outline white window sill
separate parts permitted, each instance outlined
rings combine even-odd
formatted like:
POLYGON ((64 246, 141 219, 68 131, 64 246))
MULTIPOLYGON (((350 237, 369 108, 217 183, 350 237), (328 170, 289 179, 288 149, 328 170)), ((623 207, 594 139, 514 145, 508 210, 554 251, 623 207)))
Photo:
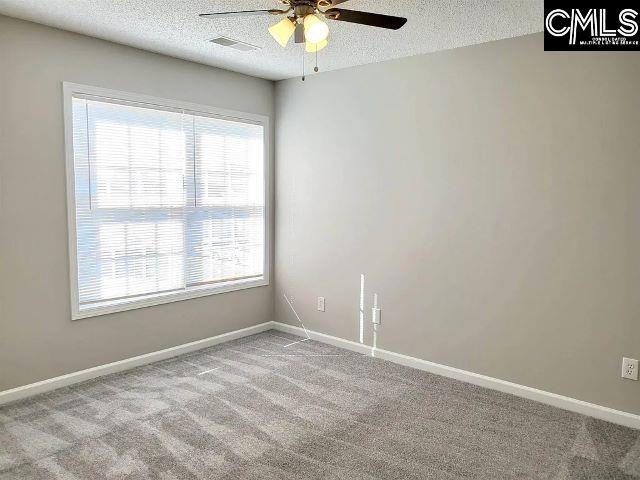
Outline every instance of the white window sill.
POLYGON ((264 277, 257 277, 253 279, 233 281, 195 287, 191 287, 187 290, 174 291, 156 294, 152 294, 119 300, 102 302, 78 307, 73 304, 72 320, 77 320, 136 309, 192 299, 213 295, 269 285, 269 281, 264 277))

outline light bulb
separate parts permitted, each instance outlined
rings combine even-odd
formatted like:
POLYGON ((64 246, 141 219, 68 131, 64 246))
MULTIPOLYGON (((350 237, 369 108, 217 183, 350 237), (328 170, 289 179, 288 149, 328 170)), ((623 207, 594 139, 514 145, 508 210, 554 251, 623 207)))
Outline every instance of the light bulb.
POLYGON ((290 39, 293 35, 295 31, 295 25, 289 18, 285 18, 285 19, 269 28, 269 32, 273 37, 283 48, 286 47, 290 39))
POLYGON ((329 32, 328 25, 318 18, 316 15, 310 14, 305 17, 304 21, 305 37, 306 41, 313 44, 317 44, 327 39, 329 32))
POLYGON ((315 53, 320 51, 325 48, 328 44, 328 40, 323 40, 323 41, 316 43, 306 42, 306 51, 309 53, 315 53))

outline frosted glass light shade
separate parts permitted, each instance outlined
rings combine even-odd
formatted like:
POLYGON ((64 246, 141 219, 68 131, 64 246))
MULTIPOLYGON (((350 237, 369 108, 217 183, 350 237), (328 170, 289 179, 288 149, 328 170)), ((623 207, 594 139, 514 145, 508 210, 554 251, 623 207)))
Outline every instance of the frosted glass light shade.
POLYGON ((329 28, 327 24, 314 15, 311 14, 306 16, 304 20, 305 38, 307 42, 315 44, 319 43, 327 39, 329 32, 329 28))
POLYGON ((273 37, 283 48, 286 47, 290 39, 293 35, 295 31, 295 25, 289 18, 285 18, 285 19, 269 28, 269 32, 273 37))
POLYGON ((318 43, 311 43, 307 41, 306 44, 306 51, 309 53, 315 53, 320 51, 325 48, 328 44, 328 40, 324 40, 318 43))

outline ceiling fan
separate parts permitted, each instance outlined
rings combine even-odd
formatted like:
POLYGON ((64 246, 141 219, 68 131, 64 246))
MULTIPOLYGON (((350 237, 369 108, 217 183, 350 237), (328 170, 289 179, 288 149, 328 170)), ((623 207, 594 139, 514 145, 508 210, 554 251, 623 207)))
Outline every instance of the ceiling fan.
POLYGON ((226 18, 238 16, 257 15, 288 15, 285 19, 269 28, 269 32, 282 47, 286 47, 292 36, 298 44, 306 43, 306 52, 315 53, 325 48, 328 44, 329 27, 320 17, 333 20, 365 25, 393 30, 397 30, 404 26, 408 19, 404 18, 380 14, 335 8, 338 5, 344 3, 349 0, 279 0, 283 5, 283 9, 252 10, 210 13, 199 14, 200 17, 209 18, 226 18))

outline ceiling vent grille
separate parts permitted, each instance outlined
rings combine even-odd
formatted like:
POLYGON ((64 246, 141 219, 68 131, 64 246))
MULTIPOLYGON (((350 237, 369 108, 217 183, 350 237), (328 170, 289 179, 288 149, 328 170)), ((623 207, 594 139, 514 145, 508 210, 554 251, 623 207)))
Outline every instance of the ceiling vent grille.
POLYGON ((211 40, 210 42, 227 48, 230 48, 241 51, 251 51, 260 50, 260 47, 244 42, 226 37, 219 37, 211 40))

